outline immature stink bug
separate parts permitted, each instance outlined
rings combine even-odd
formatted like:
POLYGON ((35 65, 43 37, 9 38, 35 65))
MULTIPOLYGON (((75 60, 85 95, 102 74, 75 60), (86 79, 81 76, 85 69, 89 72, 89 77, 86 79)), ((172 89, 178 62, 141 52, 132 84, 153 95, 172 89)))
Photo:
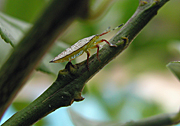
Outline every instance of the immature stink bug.
POLYGON ((90 55, 90 51, 88 50, 95 48, 97 48, 97 57, 100 62, 100 60, 98 56, 99 50, 99 46, 98 44, 102 42, 106 42, 109 46, 112 46, 117 47, 117 46, 113 44, 108 42, 108 41, 104 39, 100 39, 102 40, 96 42, 96 41, 99 37, 104 35, 122 26, 124 24, 122 24, 117 27, 111 30, 110 31, 110 27, 105 31, 100 34, 94 35, 91 36, 80 40, 70 47, 65 50, 52 60, 49 62, 53 63, 51 62, 55 63, 59 63, 67 61, 71 62, 72 60, 81 55, 85 52, 87 53, 87 66, 88 68, 88 63, 90 55))

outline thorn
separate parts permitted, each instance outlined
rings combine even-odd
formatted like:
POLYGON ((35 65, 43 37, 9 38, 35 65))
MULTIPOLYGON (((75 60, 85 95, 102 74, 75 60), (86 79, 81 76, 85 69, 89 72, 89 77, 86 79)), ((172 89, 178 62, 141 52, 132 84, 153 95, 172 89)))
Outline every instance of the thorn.
POLYGON ((70 62, 72 61, 70 61, 66 64, 65 69, 67 69, 69 72, 71 66, 72 67, 74 68, 74 65, 70 62))
POLYGON ((117 45, 115 44, 110 43, 110 46, 113 47, 117 47, 117 45))
POLYGON ((78 99, 74 99, 74 101, 78 101, 76 102, 84 100, 85 98, 81 96, 82 97, 78 99))

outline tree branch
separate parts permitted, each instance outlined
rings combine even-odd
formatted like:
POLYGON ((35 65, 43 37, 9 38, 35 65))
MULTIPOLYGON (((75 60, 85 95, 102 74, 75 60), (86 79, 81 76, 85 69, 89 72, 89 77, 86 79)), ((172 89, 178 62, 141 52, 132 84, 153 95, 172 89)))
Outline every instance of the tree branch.
POLYGON ((46 115, 51 112, 57 109, 57 108, 71 105, 75 101, 80 101, 84 99, 81 96, 81 92, 86 82, 92 77, 109 62, 124 50, 126 49, 136 36, 142 29, 157 13, 157 11, 169 0, 146 0, 142 1, 140 0, 139 6, 134 14, 128 21, 120 30, 110 41, 112 43, 118 45, 118 47, 111 47, 107 45, 103 46, 99 53, 99 57, 101 61, 100 63, 95 55, 92 56, 89 61, 89 72, 86 66, 86 60, 78 64, 74 65, 70 63, 66 65, 65 69, 60 71, 58 76, 56 80, 43 94, 27 107, 17 113, 6 122, 5 121, 4 125, 8 125, 13 124, 14 126, 19 125, 28 125, 32 124, 46 115), (128 37, 129 41, 126 40, 125 37, 128 37))
POLYGON ((164 114, 154 116, 146 118, 147 119, 143 119, 139 121, 132 121, 122 125, 120 126, 166 126, 176 124, 178 124, 180 120, 180 113, 178 112, 179 113, 164 114))
POLYGON ((4 65, 1 67, 0 74, 0 97, 1 95, 0 104, 0 117, 2 117, 2 115, 18 92, 24 84, 28 78, 30 74, 34 69, 44 54, 46 53, 53 43, 57 38, 72 21, 78 16, 79 16, 83 17, 88 16, 84 13, 87 12, 88 4, 88 0, 75 0, 77 1, 71 0, 53 0, 39 19, 34 26, 21 41, 13 51, 11 55, 4 65))
POLYGON ((180 121, 180 112, 176 113, 163 114, 157 115, 143 119, 135 121, 131 121, 123 124, 122 122, 110 121, 109 122, 105 121, 90 120, 86 118, 85 118, 81 115, 80 115, 71 109, 69 109, 69 111, 72 121, 75 125, 80 125, 84 126, 82 125, 90 126, 94 125, 99 126, 167 126, 175 124, 178 124, 180 121), (81 120, 82 121, 77 121, 77 120, 81 120))

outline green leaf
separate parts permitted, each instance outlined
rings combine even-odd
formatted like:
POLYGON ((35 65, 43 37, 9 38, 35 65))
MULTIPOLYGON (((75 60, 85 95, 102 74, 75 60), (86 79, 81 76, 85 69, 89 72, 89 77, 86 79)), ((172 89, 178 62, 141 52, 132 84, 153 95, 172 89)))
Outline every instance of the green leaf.
MULTIPOLYGON (((16 19, 5 14, 1 12, 0 13, 0 36, 1 34, 0 41, 0 65, 7 59, 9 54, 13 48, 12 47, 16 46, 20 40, 25 34, 32 25, 23 21, 16 19), (11 44, 9 45, 5 44, 5 42, 11 44)), ((50 59, 51 60, 61 52, 70 46, 62 42, 56 42, 50 51, 45 56, 38 67, 35 69, 37 70, 45 73, 54 74, 56 75, 60 68, 61 68, 66 65, 64 64, 66 63, 49 63, 50 59)))
POLYGON ((14 47, 14 46, 18 44, 19 40, 24 36, 24 34, 32 25, 28 23, 22 21, 11 17, 1 12, 0 13, 0 31, 1 39, 5 40, 3 41, 7 43, 8 43, 12 46, 14 47))
POLYGON ((180 40, 174 40, 169 42, 171 43, 169 44, 171 51, 177 53, 177 51, 179 55, 180 53, 180 40))
POLYGON ((13 47, 17 45, 19 41, 24 35, 24 34, 31 26, 31 24, 26 23, 17 19, 11 17, 1 12, 0 13, 0 46, 1 44, 0 49, 0 67, 7 59, 9 54, 13 48, 13 47), (8 43, 10 44, 7 44, 8 43))
POLYGON ((167 66, 176 77, 180 80, 180 61, 175 61, 171 62, 168 64, 167 65, 167 66))

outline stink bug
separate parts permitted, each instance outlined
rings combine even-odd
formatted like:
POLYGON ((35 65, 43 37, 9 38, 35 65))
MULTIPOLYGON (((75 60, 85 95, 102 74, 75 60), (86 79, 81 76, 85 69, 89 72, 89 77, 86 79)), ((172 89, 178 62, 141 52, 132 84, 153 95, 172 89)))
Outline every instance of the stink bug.
POLYGON ((117 46, 113 44, 108 42, 108 41, 104 39, 100 39, 102 40, 96 42, 96 41, 99 37, 104 35, 114 30, 115 30, 123 25, 122 23, 121 25, 120 25, 115 28, 111 30, 110 31, 110 27, 109 26, 107 30, 106 30, 100 34, 94 35, 91 36, 80 40, 70 47, 65 50, 52 60, 51 59, 50 63, 54 62, 52 63, 59 63, 67 61, 71 62, 72 60, 81 55, 85 52, 87 53, 87 66, 88 68, 88 63, 90 55, 90 51, 88 50, 95 48, 97 48, 97 58, 100 62, 100 60, 98 56, 99 50, 99 46, 98 44, 102 42, 106 42, 109 46, 117 47, 117 46))

